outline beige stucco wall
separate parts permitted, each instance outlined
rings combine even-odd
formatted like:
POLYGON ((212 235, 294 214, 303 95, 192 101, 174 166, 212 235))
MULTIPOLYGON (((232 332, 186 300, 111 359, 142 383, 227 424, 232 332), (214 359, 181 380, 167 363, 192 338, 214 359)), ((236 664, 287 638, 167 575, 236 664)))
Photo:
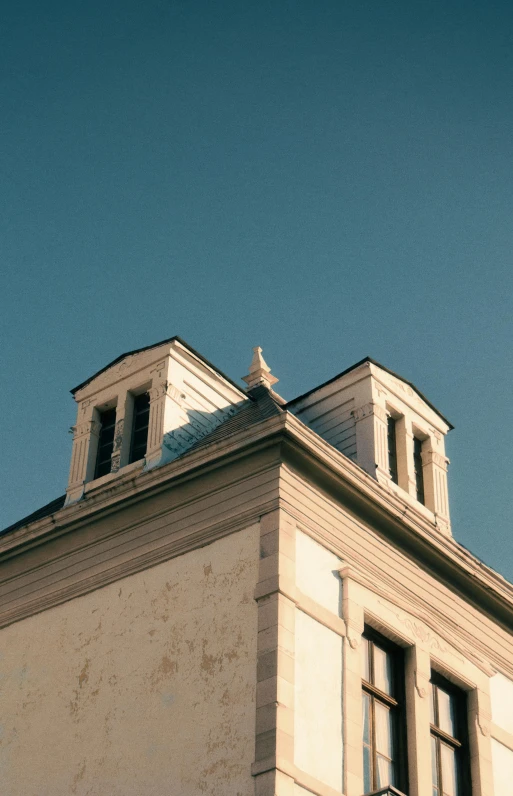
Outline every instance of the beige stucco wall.
POLYGON ((250 771, 254 756, 256 641, 256 607, 253 597, 257 577, 259 529, 256 525, 6 628, 0 632, 0 682, 2 687, 0 725, 0 774, 2 796, 174 796, 249 796, 254 792, 250 771))

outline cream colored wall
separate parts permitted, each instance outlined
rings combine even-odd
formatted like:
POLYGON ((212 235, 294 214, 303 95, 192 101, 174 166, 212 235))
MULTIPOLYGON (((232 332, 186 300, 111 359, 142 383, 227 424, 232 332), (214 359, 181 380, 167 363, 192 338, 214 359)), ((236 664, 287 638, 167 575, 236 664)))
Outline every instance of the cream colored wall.
MULTIPOLYGON (((301 770, 338 791, 342 791, 343 759, 342 704, 342 637, 301 610, 296 610, 295 627, 295 694, 294 717, 294 763, 301 770)), ((340 598, 341 582, 337 571, 341 561, 329 551, 298 530, 296 537, 296 585, 303 593, 338 617, 340 612, 340 598)))
POLYGON ((492 712, 492 721, 500 727, 513 735, 513 681, 498 672, 490 679, 490 692, 492 712))
POLYGON ((2 796, 169 796, 251 796, 254 787, 250 772, 254 754, 256 643, 256 607, 254 596, 258 562, 258 524, 3 629, 0 634, 0 672, 2 687, 0 770, 2 796))
POLYGON ((341 604, 341 592, 342 586, 338 571, 341 565, 341 560, 330 551, 313 540, 303 532, 298 531, 296 535, 296 585, 302 592, 337 616, 340 616, 341 604))
POLYGON ((495 792, 495 796, 513 796, 513 681, 500 673, 496 673, 490 680, 490 696, 492 720, 492 738, 491 743, 493 776, 495 792))
POLYGON ((495 796, 513 796, 513 751, 492 738, 491 742, 492 746, 492 760, 495 796))

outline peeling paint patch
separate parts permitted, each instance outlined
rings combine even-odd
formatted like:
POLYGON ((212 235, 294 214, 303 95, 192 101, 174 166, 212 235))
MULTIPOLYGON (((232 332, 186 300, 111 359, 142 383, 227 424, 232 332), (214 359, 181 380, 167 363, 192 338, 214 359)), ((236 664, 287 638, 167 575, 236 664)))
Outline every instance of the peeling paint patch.
POLYGON ((72 786, 72 793, 77 793, 77 787, 79 783, 83 778, 85 774, 86 768, 86 761, 84 760, 81 765, 79 770, 73 779, 72 786))
POLYGON ((86 660, 78 679, 80 689, 84 683, 87 683, 89 676, 88 672, 90 661, 91 660, 87 659, 86 660))

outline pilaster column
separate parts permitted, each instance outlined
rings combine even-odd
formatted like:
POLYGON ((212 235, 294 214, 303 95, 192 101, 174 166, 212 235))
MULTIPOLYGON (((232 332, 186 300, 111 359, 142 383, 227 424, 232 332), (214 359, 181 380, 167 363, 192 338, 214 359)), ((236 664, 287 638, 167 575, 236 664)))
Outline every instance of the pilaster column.
POLYGON ((345 565, 338 571, 343 582, 342 603, 342 616, 346 623, 346 635, 344 639, 343 658, 343 706, 344 770, 344 796, 360 796, 363 792, 363 736, 362 713, 362 636, 364 629, 364 608, 359 604, 356 592, 358 587, 352 576, 351 566, 345 565))
POLYGON ((406 710, 410 792, 411 796, 432 796, 431 740, 430 735, 430 689, 431 667, 430 656, 427 651, 417 645, 409 648, 406 653, 405 667, 406 683, 406 710))
POLYGON ((83 494, 85 482, 92 479, 94 475, 94 466, 101 424, 94 418, 94 402, 91 400, 79 408, 79 419, 76 425, 72 427, 73 433, 73 444, 69 478, 67 490, 66 505, 80 499, 83 494))
POLYGON ((180 390, 168 381, 166 363, 162 362, 152 373, 153 377, 151 389, 149 389, 150 403, 149 424, 146 457, 146 469, 150 469, 155 466, 171 460, 181 453, 182 449, 177 440, 175 444, 168 432, 178 430, 180 426, 185 424, 180 398, 181 394, 180 390), (167 433, 169 438, 163 438, 167 433))
POLYGON ((447 481, 447 468, 449 461, 447 457, 433 449, 432 439, 430 438, 423 444, 422 457, 422 462, 424 482, 424 490, 426 506, 435 514, 437 523, 444 532, 450 534, 450 526, 447 481))
POLYGON ((387 427, 387 414, 384 408, 372 401, 352 411, 356 424, 356 436, 357 458, 358 464, 381 483, 389 483, 389 479, 387 427))
POLYGON ((294 780, 289 772, 293 770, 294 760, 294 698, 295 566, 295 526, 284 510, 279 509, 263 516, 260 521, 261 541, 259 579, 255 593, 258 609, 257 674, 257 695, 255 761, 252 768, 256 796, 293 796, 294 780))
POLYGON ((468 696, 468 718, 471 774, 474 793, 478 796, 494 796, 491 739, 490 733, 491 711, 491 705, 489 689, 483 683, 481 687, 473 689, 468 696))
POLYGON ((128 446, 124 444, 126 439, 128 441, 129 422, 127 422, 126 413, 126 403, 129 395, 125 394, 118 397, 116 412, 116 421, 113 446, 113 450, 111 458, 111 472, 116 472, 128 462, 129 454, 128 446))
POLYGON ((399 486, 405 490, 410 496, 416 499, 416 483, 414 475, 414 458, 413 435, 411 420, 403 416, 396 422, 396 437, 399 486))

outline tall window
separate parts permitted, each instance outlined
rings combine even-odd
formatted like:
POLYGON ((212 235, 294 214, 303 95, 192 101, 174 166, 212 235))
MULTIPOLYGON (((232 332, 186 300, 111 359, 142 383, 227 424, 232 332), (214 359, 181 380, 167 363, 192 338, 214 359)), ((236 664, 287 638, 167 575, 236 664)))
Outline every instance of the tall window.
POLYGON ((416 437, 413 438, 414 456, 414 472, 416 487, 416 499, 423 504, 425 503, 424 492, 424 482, 422 460, 422 440, 416 437))
POLYGON ((466 715, 466 703, 465 694, 437 675, 432 672, 431 683, 431 740, 433 796, 469 796, 471 791, 470 786, 468 744, 465 719, 466 715))
POLYGON ((98 478, 111 472, 111 458, 113 450, 116 418, 116 408, 100 412, 100 422, 101 426, 100 430, 94 478, 98 478))
POLYGON ((388 457, 390 478, 394 483, 398 484, 397 452, 396 431, 396 420, 389 415, 387 422, 388 457))
POLYGON ((371 793, 379 788, 393 785, 404 790, 407 786, 406 754, 404 742, 404 699, 403 676, 404 671, 402 650, 393 646, 386 640, 367 628, 363 638, 363 665, 362 678, 363 700, 363 744, 364 794, 371 793))
POLYGON ((130 450, 129 463, 143 459, 146 453, 149 421, 149 394, 145 393, 135 397, 133 411, 133 421, 130 450))

